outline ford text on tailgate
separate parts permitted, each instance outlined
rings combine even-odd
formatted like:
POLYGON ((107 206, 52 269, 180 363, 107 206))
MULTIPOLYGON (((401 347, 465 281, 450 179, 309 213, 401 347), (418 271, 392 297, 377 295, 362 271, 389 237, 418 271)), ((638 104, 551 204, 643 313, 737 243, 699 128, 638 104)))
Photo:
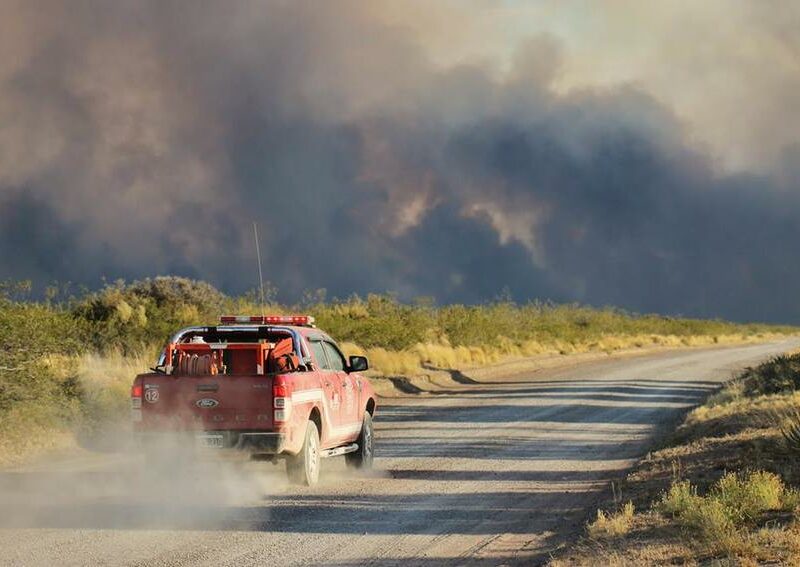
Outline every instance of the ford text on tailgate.
POLYGON ((153 372, 137 376, 132 385, 131 402, 134 431, 143 447, 154 445, 168 433, 203 450, 244 452, 255 459, 285 460, 288 477, 294 482, 311 485, 318 481, 321 458, 342 455, 352 468, 370 468, 373 460, 373 419, 376 408, 376 396, 368 380, 360 373, 368 369, 367 358, 358 356, 344 357, 335 342, 325 333, 313 326, 313 318, 305 316, 222 317, 221 325, 186 328, 176 333, 165 347, 153 372))

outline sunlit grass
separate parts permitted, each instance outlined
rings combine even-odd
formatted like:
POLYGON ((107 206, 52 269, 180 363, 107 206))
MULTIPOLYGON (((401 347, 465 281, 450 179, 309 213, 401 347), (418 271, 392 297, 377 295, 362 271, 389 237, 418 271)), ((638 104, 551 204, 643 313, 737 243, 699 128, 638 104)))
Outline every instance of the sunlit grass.
POLYGON ((587 531, 590 537, 597 539, 610 539, 622 536, 628 533, 632 525, 634 517, 634 507, 633 503, 629 501, 618 511, 614 513, 608 513, 601 510, 597 511, 596 519, 587 526, 587 531))
POLYGON ((40 362, 40 374, 53 383, 52 389, 60 394, 15 405, 4 414, 0 426, 0 465, 11 465, 54 450, 65 450, 78 447, 77 437, 97 434, 111 425, 129 420, 130 387, 134 376, 146 370, 155 361, 155 353, 150 351, 133 354, 113 350, 102 354, 90 353, 75 355, 48 355, 40 362))
POLYGON ((764 471, 755 471, 747 474, 729 473, 718 480, 706 495, 698 495, 696 488, 687 480, 674 481, 657 506, 658 510, 676 519, 680 525, 690 530, 690 537, 696 538, 714 552, 737 553, 752 553, 749 528, 753 528, 757 519, 765 512, 786 509, 793 509, 797 502, 797 493, 786 488, 782 480, 777 474, 764 471))
POLYGON ((355 354, 366 355, 370 360, 371 367, 380 374, 391 376, 419 374, 432 369, 464 369, 484 366, 509 359, 546 355, 563 355, 594 352, 609 353, 647 348, 675 348, 691 346, 705 346, 721 344, 737 344, 782 338, 784 335, 768 335, 750 336, 743 334, 685 337, 652 335, 608 336, 597 340, 573 343, 557 339, 549 341, 528 340, 518 343, 504 337, 498 337, 480 346, 454 346, 445 341, 436 343, 432 342, 417 343, 406 349, 392 350, 381 347, 363 347, 349 340, 341 344, 346 355, 355 354))

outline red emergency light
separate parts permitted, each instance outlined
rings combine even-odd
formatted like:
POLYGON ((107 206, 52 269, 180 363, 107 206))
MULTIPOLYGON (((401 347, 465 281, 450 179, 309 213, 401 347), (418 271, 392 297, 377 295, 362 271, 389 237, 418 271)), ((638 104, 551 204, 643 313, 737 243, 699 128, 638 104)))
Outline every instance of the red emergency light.
POLYGON ((241 324, 282 325, 313 326, 315 317, 303 315, 270 315, 268 316, 222 316, 220 320, 224 324, 233 324, 237 323, 241 324))

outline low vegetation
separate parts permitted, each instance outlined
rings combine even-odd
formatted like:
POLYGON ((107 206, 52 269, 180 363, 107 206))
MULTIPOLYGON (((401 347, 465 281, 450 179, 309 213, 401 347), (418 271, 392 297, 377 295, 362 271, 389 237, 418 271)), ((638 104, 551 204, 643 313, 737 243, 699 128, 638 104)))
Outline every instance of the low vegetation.
MULTIPOLYGON (((250 314, 263 312, 253 293, 230 298, 207 283, 176 277, 161 277, 129 283, 115 281, 96 292, 66 298, 55 289, 49 290, 44 300, 31 301, 29 283, 0 284, 0 463, 66 444, 64 440, 89 435, 114 416, 126 416, 127 387, 132 376, 148 367, 169 335, 180 327, 217 322, 221 314, 250 314)), ((407 304, 390 295, 373 295, 325 302, 323 293, 311 293, 297 306, 278 305, 270 288, 266 310, 272 313, 304 312, 315 316, 319 326, 341 341, 347 354, 366 353, 376 373, 389 376, 407 376, 439 369, 454 369, 487 365, 507 358, 594 351, 603 352, 655 346, 694 346, 721 343, 764 340, 777 335, 797 332, 796 328, 631 314, 618 309, 533 302, 521 305, 502 299, 485 304, 437 306, 425 298, 407 304)))
POLYGON ((81 351, 81 332, 74 333, 75 325, 69 313, 42 304, 30 303, 15 303, 0 297, 0 455, 26 454, 32 447, 47 448, 61 444, 63 440, 58 432, 60 424, 73 422, 80 409, 73 363, 69 354, 81 351), (59 358, 65 358, 65 366, 52 363, 59 358))
POLYGON ((599 511, 597 519, 587 525, 587 535, 570 551, 553 561, 553 565, 716 564, 721 565, 800 564, 800 470, 797 466, 800 450, 800 353, 778 357, 755 368, 749 369, 728 384, 704 405, 694 410, 662 449, 650 455, 626 480, 622 489, 632 501, 631 507, 618 512, 599 511), (633 513, 633 505, 641 512, 633 513))
POLYGON ((611 539, 627 534, 631 528, 635 510, 632 502, 628 501, 618 512, 607 512, 602 510, 598 510, 596 519, 587 526, 587 530, 591 538, 600 539, 611 539))

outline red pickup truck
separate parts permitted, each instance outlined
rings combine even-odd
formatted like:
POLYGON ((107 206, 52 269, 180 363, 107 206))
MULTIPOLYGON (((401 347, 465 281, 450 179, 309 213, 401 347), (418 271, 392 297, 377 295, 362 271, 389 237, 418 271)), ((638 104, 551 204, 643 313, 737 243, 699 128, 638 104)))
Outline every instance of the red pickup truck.
POLYGON ((312 486, 318 481, 321 458, 343 455, 352 468, 370 468, 373 460, 373 419, 376 408, 376 396, 368 380, 359 373, 369 369, 366 357, 353 355, 346 359, 337 345, 328 335, 314 326, 312 317, 304 316, 221 317, 221 325, 184 328, 172 337, 152 372, 136 376, 130 392, 134 433, 145 448, 168 435, 203 450, 220 451, 237 450, 259 460, 285 459, 287 474, 293 482, 312 486))

